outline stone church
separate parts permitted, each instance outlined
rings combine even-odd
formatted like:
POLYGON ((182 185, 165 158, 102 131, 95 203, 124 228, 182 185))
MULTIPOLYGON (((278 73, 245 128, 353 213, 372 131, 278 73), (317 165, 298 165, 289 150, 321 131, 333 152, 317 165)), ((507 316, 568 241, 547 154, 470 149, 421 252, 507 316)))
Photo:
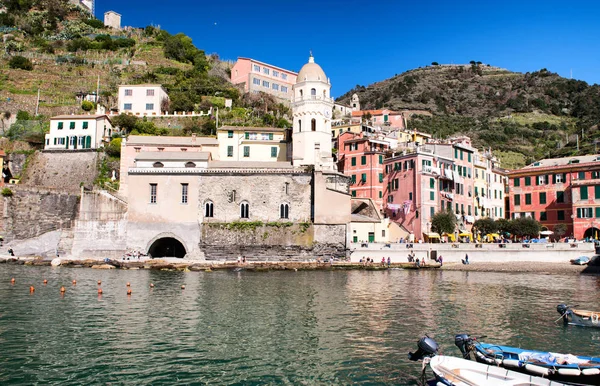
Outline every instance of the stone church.
POLYGON ((156 257, 181 257, 212 260, 234 259, 239 255, 258 260, 284 260, 345 255, 349 237, 350 209, 349 178, 337 172, 332 155, 331 123, 333 103, 330 93, 331 83, 312 56, 298 74, 292 97, 293 127, 289 140, 291 152, 284 163, 280 157, 271 162, 244 161, 247 152, 249 156, 254 147, 269 145, 275 138, 268 133, 260 134, 260 128, 251 128, 239 141, 244 150, 242 158, 229 160, 218 147, 226 146, 215 138, 203 137, 166 137, 130 136, 122 144, 119 192, 111 195, 92 192, 82 197, 82 211, 93 214, 77 222, 72 255, 87 256, 91 255, 118 256, 125 251, 135 250, 156 257))

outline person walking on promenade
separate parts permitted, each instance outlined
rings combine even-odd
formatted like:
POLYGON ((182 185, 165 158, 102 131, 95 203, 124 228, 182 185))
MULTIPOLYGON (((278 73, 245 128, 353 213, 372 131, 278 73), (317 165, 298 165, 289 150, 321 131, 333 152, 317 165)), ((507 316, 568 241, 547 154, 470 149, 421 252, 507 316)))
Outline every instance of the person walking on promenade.
POLYGON ((385 261, 386 261, 384 256, 383 258, 382 256, 381 265, 381 266, 385 266, 385 261))
POLYGON ((387 263, 388 269, 391 265, 391 257, 388 256, 387 261, 387 263))
POLYGON ((424 267, 425 267, 425 262, 424 258, 421 258, 421 266, 424 267))
POLYGON ((468 265, 469 263, 469 261, 468 254, 465 254, 465 258, 462 262, 464 263, 462 264, 468 265))
POLYGON ((441 255, 440 255, 438 259, 438 261, 440 265, 440 267, 443 266, 443 259, 441 255))

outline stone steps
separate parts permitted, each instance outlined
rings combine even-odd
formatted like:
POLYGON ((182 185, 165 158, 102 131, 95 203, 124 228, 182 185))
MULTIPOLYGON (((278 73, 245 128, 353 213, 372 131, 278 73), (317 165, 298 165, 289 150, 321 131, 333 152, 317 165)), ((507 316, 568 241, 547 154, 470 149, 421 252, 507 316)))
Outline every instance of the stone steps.
POLYGON ((57 250, 60 256, 63 257, 70 256, 71 254, 74 241, 74 233, 73 229, 63 229, 60 240, 57 246, 57 250))

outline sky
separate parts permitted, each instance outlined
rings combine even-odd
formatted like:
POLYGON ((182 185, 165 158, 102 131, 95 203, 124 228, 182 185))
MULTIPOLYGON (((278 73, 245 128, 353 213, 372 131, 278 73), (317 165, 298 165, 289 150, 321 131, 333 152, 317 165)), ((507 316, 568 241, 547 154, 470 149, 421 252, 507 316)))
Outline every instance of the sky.
POLYGON ((600 1, 472 0, 345 0, 279 0, 228 0, 224 1, 184 0, 167 1, 147 0, 96 0, 96 18, 103 20, 104 11, 112 10, 121 14, 123 26, 143 27, 155 24, 173 34, 181 32, 191 37, 195 45, 209 54, 216 53, 223 59, 235 61, 239 57, 248 57, 297 72, 307 62, 310 50, 332 82, 332 96, 339 97, 357 85, 365 86, 417 67, 429 65, 434 61, 442 64, 467 63, 473 60, 519 72, 531 72, 544 68, 563 76, 600 84, 600 1))

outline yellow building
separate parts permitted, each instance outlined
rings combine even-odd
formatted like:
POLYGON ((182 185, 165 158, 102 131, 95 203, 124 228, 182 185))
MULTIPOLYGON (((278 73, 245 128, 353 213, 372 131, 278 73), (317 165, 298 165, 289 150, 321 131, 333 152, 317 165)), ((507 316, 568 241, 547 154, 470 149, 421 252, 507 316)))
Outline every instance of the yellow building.
POLYGON ((288 151, 289 143, 288 129, 265 127, 247 127, 225 126, 219 128, 218 127, 217 138, 219 145, 219 159, 222 161, 242 161, 265 162, 282 162, 289 161, 288 154, 292 153, 288 151))

